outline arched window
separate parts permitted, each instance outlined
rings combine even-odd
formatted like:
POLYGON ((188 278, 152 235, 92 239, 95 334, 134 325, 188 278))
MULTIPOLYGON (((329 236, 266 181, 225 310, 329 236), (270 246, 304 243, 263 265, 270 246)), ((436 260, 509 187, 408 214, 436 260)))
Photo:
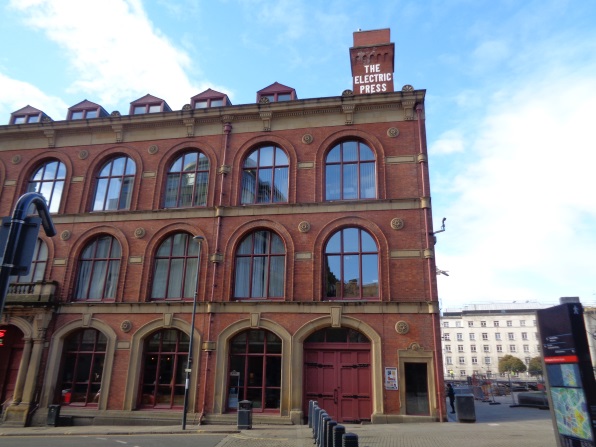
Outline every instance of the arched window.
POLYGON ((198 206, 206 206, 209 168, 209 160, 203 153, 196 151, 186 153, 175 160, 167 173, 164 207, 169 208, 189 207, 198 206))
POLYGON ((228 399, 228 409, 237 409, 237 403, 246 399, 252 401, 252 409, 258 412, 269 410, 279 410, 280 406, 282 347, 282 342, 280 338, 271 332, 264 330, 258 330, 254 329, 243 332, 234 337, 230 343, 228 399))
POLYGON ((46 244, 42 239, 37 239, 29 273, 26 275, 19 275, 11 282, 22 283, 32 283, 44 280, 44 278, 48 255, 48 249, 46 244))
POLYGON ((187 364, 189 347, 189 336, 176 329, 164 329, 154 333, 146 339, 144 347, 141 383, 142 389, 139 406, 143 408, 160 408, 165 409, 182 408, 184 399, 185 387, 185 369, 187 364))
POLYGON ((66 169, 64 164, 59 161, 52 161, 44 163, 40 168, 38 168, 29 181, 27 192, 38 192, 46 199, 50 213, 56 213, 59 209, 66 176, 66 169))
POLYGON ((328 241, 325 247, 324 277, 326 298, 331 299, 358 299, 379 297, 379 281, 378 248, 375 241, 367 231, 357 228, 344 228, 334 234, 328 241))
POLYGON ((71 335, 65 340, 62 358, 61 380, 56 389, 57 395, 56 401, 59 401, 62 405, 79 406, 97 406, 101 390, 103 370, 107 345, 107 337, 95 329, 88 328, 80 330, 71 335))
POLYGON ((375 157, 373 152, 366 144, 356 141, 346 141, 337 145, 327 154, 325 175, 326 181, 326 200, 336 200, 367 199, 376 198, 376 186, 375 157))
POLYGON ((103 235, 96 238, 85 247, 79 260, 79 265, 75 296, 75 300, 90 300, 115 299, 118 283, 121 258, 121 248, 119 242, 113 237, 107 235, 103 235))
POLYGON ((186 233, 179 233, 171 236, 161 243, 156 253, 152 292, 151 299, 173 299, 192 298, 194 294, 197 277, 197 266, 198 244, 193 241, 192 236, 186 233))
POLYGON ((235 273, 235 290, 234 295, 236 299, 284 297, 285 270, 285 247, 281 238, 275 233, 265 230, 259 230, 250 234, 242 240, 236 252, 235 273))
POLYGON ((97 184, 93 207, 93 211, 127 210, 130 206, 134 181, 136 170, 136 166, 133 160, 126 156, 122 156, 111 160, 104 165, 97 177, 97 184))
POLYGON ((266 146, 253 151, 246 159, 243 166, 241 200, 242 204, 269 203, 288 202, 288 183, 289 165, 288 158, 285 152, 278 147, 272 146, 266 146))

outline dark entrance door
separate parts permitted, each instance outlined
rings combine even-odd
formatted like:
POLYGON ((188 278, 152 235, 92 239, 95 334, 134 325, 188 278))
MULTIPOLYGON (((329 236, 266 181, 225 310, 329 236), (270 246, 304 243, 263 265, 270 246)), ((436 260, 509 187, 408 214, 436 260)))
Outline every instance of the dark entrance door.
POLYGON ((404 363, 405 377, 406 411, 406 415, 430 415, 429 404, 427 369, 427 363, 404 363))
POLYGON ((304 381, 305 397, 304 401, 305 413, 308 414, 308 400, 316 400, 321 408, 325 409, 333 419, 339 422, 358 422, 370 419, 372 411, 371 387, 370 342, 361 334, 355 331, 344 329, 325 329, 321 335, 320 331, 307 339, 304 346, 304 381))
POLYGON ((23 335, 20 329, 15 326, 0 326, 0 415, 2 412, 2 405, 8 402, 12 399, 14 392, 24 346, 23 335))

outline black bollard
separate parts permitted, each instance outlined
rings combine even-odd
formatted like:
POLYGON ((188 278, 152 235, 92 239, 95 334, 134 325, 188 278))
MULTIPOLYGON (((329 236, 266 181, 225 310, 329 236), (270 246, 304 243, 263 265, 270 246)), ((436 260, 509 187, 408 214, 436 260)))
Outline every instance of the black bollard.
POLYGON ((317 402, 313 400, 311 400, 309 401, 308 420, 308 425, 311 430, 313 426, 312 421, 314 406, 315 404, 316 406, 317 402))
POLYGON ((333 442, 331 447, 342 447, 342 437, 345 433, 345 427, 341 425, 337 424, 333 429, 333 442))
POLYGON ((313 423, 312 427, 313 433, 313 437, 316 443, 316 437, 318 424, 319 416, 321 411, 320 407, 317 406, 319 405, 315 405, 313 411, 313 423))
POLYGON ((326 441, 326 447, 333 447, 333 429, 337 424, 336 420, 332 420, 327 424, 326 441))
POLYGON ((358 447, 358 435, 357 435, 353 433, 345 433, 342 438, 343 440, 343 447, 358 447))
POLYGON ((321 417, 318 435, 318 446, 320 447, 324 447, 324 443, 325 439, 324 437, 325 431, 324 433, 326 422, 327 421, 331 420, 331 419, 326 412, 325 412, 322 418, 321 417))
POLYGON ((315 442, 319 447, 320 445, 320 434, 321 428, 323 421, 323 417, 327 416, 326 410, 322 409, 319 414, 317 422, 316 432, 315 433, 315 442))
POLYGON ((321 444, 320 442, 321 447, 328 447, 327 442, 327 435, 329 423, 331 421, 331 417, 328 416, 323 419, 323 425, 321 435, 322 433, 321 440, 321 444))

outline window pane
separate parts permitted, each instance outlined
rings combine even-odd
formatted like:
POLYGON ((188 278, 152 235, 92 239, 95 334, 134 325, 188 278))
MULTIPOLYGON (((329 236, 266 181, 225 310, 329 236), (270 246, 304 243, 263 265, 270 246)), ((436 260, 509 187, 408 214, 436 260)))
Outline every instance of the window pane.
POLYGON ((185 233, 179 233, 172 236, 173 245, 172 246, 172 256, 184 256, 187 247, 188 239, 188 235, 185 233))
POLYGON ((254 254, 265 254, 269 252, 269 232, 265 231, 258 231, 254 233, 254 248, 253 250, 254 254))
POLYGON ((100 179, 98 181, 94 204, 93 209, 94 211, 98 211, 103 210, 104 205, 104 201, 107 189, 107 179, 100 179))
POLYGON ((284 272, 285 270, 284 265, 285 257, 279 256, 274 256, 270 258, 270 271, 269 294, 270 297, 280 297, 284 296, 284 272))
POLYGON ((267 258, 265 257, 254 257, 253 260, 252 289, 251 297, 266 297, 266 286, 268 281, 267 276, 268 273, 266 264, 267 258))
POLYGON ((328 153, 326 160, 327 163, 337 163, 341 161, 341 149, 339 145, 335 147, 328 153))
POLYGON ((278 148, 276 148, 275 155, 275 164, 276 166, 287 165, 289 164, 288 159, 286 154, 282 149, 278 148))
POLYGON ((146 113, 146 106, 135 106, 133 110, 133 114, 142 114, 146 113))
POLYGON ((271 253, 274 253, 281 254, 285 253, 285 248, 282 239, 276 234, 271 234, 271 253))
POLYGON ((244 166, 244 167, 248 168, 253 167, 257 167, 258 165, 258 151, 254 151, 249 155, 245 161, 244 166))
POLYGON ((363 161, 374 160, 374 154, 370 148, 366 145, 362 143, 360 143, 360 160, 363 161))
POLYGON ((132 195, 133 182, 134 178, 132 177, 125 177, 123 180, 121 193, 120 194, 120 199, 118 209, 129 209, 131 201, 132 195))
POLYGON ((268 147, 263 147, 259 149, 260 154, 259 161, 259 167, 268 167, 273 166, 273 160, 274 148, 270 146, 266 146, 268 147))
POLYGON ((184 159, 184 163, 183 170, 185 171, 189 171, 193 172, 196 171, 198 155, 196 152, 192 152, 194 153, 189 153, 185 154, 184 159))
POLYGON ((275 176, 273 196, 273 202, 288 202, 288 167, 284 168, 275 168, 275 176))
POLYGON ((197 258, 186 258, 186 269, 184 285, 184 291, 183 298, 192 298, 194 295, 196 282, 197 262, 197 258))
POLYGON ((107 276, 105 295, 104 294, 103 298, 115 298, 116 294, 117 284, 119 273, 120 262, 113 260, 109 262, 109 270, 107 276))
POLYGON ((359 266, 360 257, 357 255, 346 255, 343 257, 344 289, 344 297, 348 298, 359 297, 360 295, 360 287, 361 283, 360 279, 359 266))
POLYGON ((329 240, 327 243, 325 251, 327 253, 340 253, 341 251, 341 230, 340 232, 336 232, 329 240))
POLYGON ((354 141, 349 141, 342 143, 343 154, 343 162, 347 162, 358 161, 358 143, 354 141))
POLYGON ((343 199, 353 199, 358 198, 358 164, 343 164, 343 199))
POLYGON ((160 112, 162 108, 161 105, 150 105, 149 108, 149 113, 153 113, 160 112))
POLYGON ((326 297, 339 297, 341 292, 341 256, 326 256, 326 267, 325 271, 326 277, 326 297))
POLYGON ((327 165, 326 168, 326 187, 325 191, 326 195, 326 200, 336 200, 340 199, 340 165, 327 165))
POLYGON ((180 178, 178 174, 169 174, 166 182, 165 207, 167 208, 174 207, 178 206, 177 200, 180 178))
POLYGON ((376 198, 376 186, 375 167, 375 163, 361 163, 360 166, 360 198, 376 198))
POLYGON ((112 161, 112 168, 111 175, 120 175, 120 176, 124 174, 124 167, 126 160, 127 159, 123 157, 119 157, 112 161))
POLYGON ((89 119, 96 118, 98 116, 98 112, 95 110, 90 110, 86 111, 86 118, 89 119))
POLYGON ((287 101, 291 100, 291 94, 279 93, 277 99, 279 101, 287 101))
POLYGON ((223 99, 212 99, 211 102, 211 107, 218 107, 223 106, 223 99))
POLYGON ((153 281, 152 298, 165 298, 166 287, 167 281, 167 276, 169 265, 168 260, 160 259, 155 260, 155 271, 153 281))
POLYGON ((356 228, 346 228, 342 230, 343 236, 343 250, 345 254, 347 252, 356 253, 360 251, 359 246, 359 238, 360 230, 356 228))
POLYGON ((170 274, 168 288, 167 298, 181 298, 182 279, 183 269, 184 264, 183 259, 172 259, 170 266, 170 274))
POLYGON ((93 265, 93 270, 89 290, 88 299, 100 299, 103 297, 104 293, 105 280, 107 271, 107 261, 96 261, 93 265))
POLYGON ((360 231, 362 243, 362 252, 376 252, 378 251, 377 246, 374 240, 371 236, 370 234, 363 230, 360 231))
POLYGON ((195 109, 206 108, 207 108, 207 100, 202 100, 200 101, 196 101, 195 104, 195 109))
POLYGON ((54 184, 54 190, 48 205, 50 213, 57 213, 59 210, 60 202, 63 191, 64 185, 64 181, 56 181, 54 184))
POLYGON ((271 202, 272 188, 272 169, 264 169, 260 168, 259 171, 259 180, 258 178, 259 186, 258 196, 257 203, 267 203, 271 202))
POLYGON ((249 297, 250 278, 250 274, 251 258, 248 257, 244 258, 236 258, 235 285, 235 297, 240 298, 245 298, 249 297))
POLYGON ((252 170, 244 170, 242 177, 242 184, 241 203, 246 204, 250 203, 254 203, 255 198, 256 176, 256 170, 250 169, 252 170))
POLYGON ((362 255, 362 269, 363 281, 362 279, 363 295, 365 297, 375 297, 379 296, 378 291, 378 255, 362 255))
POLYGON ((197 174, 197 182, 195 188, 195 205, 204 206, 206 205, 207 199, 208 173, 203 172, 197 174))

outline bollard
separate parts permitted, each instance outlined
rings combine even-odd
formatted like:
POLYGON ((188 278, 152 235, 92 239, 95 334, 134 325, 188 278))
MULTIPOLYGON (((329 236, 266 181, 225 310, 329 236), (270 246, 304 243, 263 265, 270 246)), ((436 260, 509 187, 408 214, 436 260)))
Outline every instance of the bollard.
POLYGON ((318 422, 319 416, 321 411, 320 406, 319 408, 318 405, 313 408, 313 423, 312 427, 313 433, 313 437, 316 443, 316 437, 318 422))
POLYGON ((316 424, 315 439, 315 443, 320 446, 320 431, 322 423, 322 418, 327 414, 324 409, 321 409, 318 416, 316 424))
POLYGON ((321 441, 321 447, 328 447, 327 441, 328 435, 327 435, 329 427, 329 423, 332 419, 328 416, 326 417, 325 417, 323 421, 323 425, 321 441))
POLYGON ((312 400, 310 400, 309 403, 308 421, 308 425, 311 430, 313 426, 312 419, 314 410, 314 406, 318 403, 316 401, 312 400))
POLYGON ((324 446, 325 436, 325 428, 326 424, 331 419, 326 412, 325 412, 323 417, 321 419, 319 428, 318 441, 318 446, 321 447, 326 447, 324 446))
POLYGON ((341 425, 337 424, 333 429, 333 443, 331 447, 342 447, 342 437, 345 433, 345 427, 341 425))
POLYGON ((358 447, 358 435, 357 435, 353 433, 345 433, 342 438, 343 440, 343 447, 358 447))
POLYGON ((333 447, 333 429, 337 424, 338 423, 334 420, 330 420, 327 426, 326 439, 326 447, 333 447))

